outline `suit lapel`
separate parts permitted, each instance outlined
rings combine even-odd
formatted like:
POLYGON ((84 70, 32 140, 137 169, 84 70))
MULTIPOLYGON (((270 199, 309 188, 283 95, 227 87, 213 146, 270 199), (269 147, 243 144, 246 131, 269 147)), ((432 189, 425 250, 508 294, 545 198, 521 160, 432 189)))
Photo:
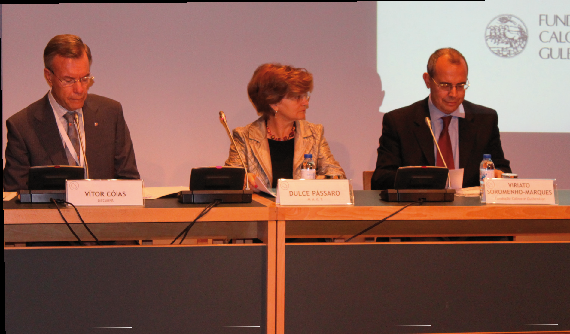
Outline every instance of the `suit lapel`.
POLYGON ((414 135, 429 166, 435 166, 434 146, 433 139, 431 132, 425 121, 425 117, 430 117, 428 105, 428 99, 426 98, 415 111, 414 119, 413 121, 415 126, 413 130, 414 135))
POLYGON ((265 121, 261 118, 254 123, 254 126, 250 127, 248 135, 254 159, 258 159, 257 160, 262 169, 262 171, 266 176, 270 186, 271 186, 272 182, 272 169, 270 153, 269 148, 269 144, 266 138, 265 125, 265 121))
POLYGON ((464 168, 469 165, 469 158, 473 155, 469 153, 471 153, 474 147, 476 140, 477 135, 475 126, 473 126, 474 119, 473 115, 471 111, 465 103, 463 103, 464 108, 465 112, 465 118, 459 118, 459 168, 464 168))
POLYGON ((38 109, 34 116, 34 131, 37 135, 44 150, 51 161, 49 163, 53 165, 68 165, 68 161, 59 131, 59 129, 54 114, 47 95, 47 93, 43 99, 44 104, 42 108, 38 109))
MULTIPOLYGON (((311 130, 307 127, 300 121, 296 121, 296 126, 298 130, 295 135, 294 149, 293 168, 293 177, 295 178, 296 171, 300 171, 302 163, 304 159, 304 153, 311 153, 310 147, 311 149, 313 143, 308 141, 312 136, 311 130)), ((318 157, 313 157, 313 160, 316 162, 318 157)))
MULTIPOLYGON (((98 131, 97 132, 100 121, 98 115, 98 110, 97 106, 92 105, 89 95, 84 104, 83 109, 84 124, 86 153, 85 154, 87 158, 91 156, 90 152, 99 152, 98 147, 102 141, 97 139, 99 138, 98 131)), ((88 159, 88 164, 91 165, 92 161, 88 159)))

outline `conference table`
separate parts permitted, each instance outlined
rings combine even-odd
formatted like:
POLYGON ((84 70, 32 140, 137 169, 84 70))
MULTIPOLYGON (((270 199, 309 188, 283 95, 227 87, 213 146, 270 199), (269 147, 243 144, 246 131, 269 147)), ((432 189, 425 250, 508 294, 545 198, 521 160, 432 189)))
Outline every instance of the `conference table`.
POLYGON ((570 283, 570 191, 559 191, 559 206, 529 205, 483 205, 477 197, 455 197, 454 202, 430 203, 409 206, 394 216, 370 230, 365 235, 398 238, 464 237, 466 241, 446 242, 396 242, 288 244, 284 242, 286 237, 321 237, 346 239, 396 211, 408 203, 389 203, 378 200, 379 191, 354 191, 355 206, 335 207, 278 207, 277 234, 277 328, 290 332, 380 333, 501 332, 533 332, 570 330, 570 283), (510 236, 527 241, 475 242, 468 238, 484 236, 510 236), (534 238, 560 241, 528 241, 534 238))
MULTIPOLYGON (((100 240, 143 240, 143 246, 21 247, 26 242, 75 240, 52 204, 23 204, 16 201, 4 202, 4 229, 7 305, 22 303, 6 316, 7 327, 22 325, 13 319, 40 311, 15 294, 40 279, 60 284, 61 277, 53 272, 64 271, 71 276, 65 281, 84 300, 94 297, 80 288, 85 276, 101 296, 96 305, 108 305, 110 300, 124 310, 97 311, 100 316, 78 322, 78 328, 98 331, 102 327, 95 323, 114 314, 118 325, 127 308, 134 328, 152 331, 162 326, 179 329, 194 328, 196 332, 227 332, 231 330, 274 333, 293 332, 380 332, 543 331, 570 330, 568 320, 556 320, 556 325, 542 321, 518 326, 506 320, 507 314, 483 321, 489 325, 477 327, 477 321, 461 321, 460 317, 490 316, 511 300, 522 306, 535 305, 525 312, 531 318, 547 308, 551 318, 559 319, 560 308, 570 309, 570 288, 564 283, 570 275, 570 251, 568 241, 519 242, 359 242, 285 243, 288 238, 315 238, 345 239, 398 210, 405 204, 379 201, 379 191, 355 191, 355 204, 348 206, 277 206, 273 198, 255 194, 253 202, 246 204, 221 204, 199 220, 189 232, 188 239, 253 240, 257 243, 166 246, 158 241, 173 240, 206 206, 181 204, 172 198, 145 201, 144 207, 78 207, 83 219, 100 240), (472 300, 488 294, 503 292, 503 303, 480 299, 481 307, 468 306, 457 301, 460 296, 472 300), (531 299, 521 301, 515 292, 505 288, 507 280, 519 287, 524 285, 531 299), (453 302, 432 293, 448 289, 452 289, 453 302), (407 319, 395 319, 394 312, 407 315, 407 319), (103 279, 98 279, 99 268, 106 268, 103 279), (127 291, 128 298, 118 298, 119 291, 127 291), (141 320, 150 310, 158 315, 141 320), (409 279, 437 277, 436 281, 409 279), (109 288, 110 282, 119 283, 120 288, 109 288), (485 281, 490 276, 504 278, 485 281), (441 319, 442 310, 449 312, 441 319)), ((559 205, 481 205, 478 198, 456 197, 454 202, 412 205, 364 234, 369 237, 389 237, 548 236, 565 240, 570 236, 570 191, 560 190, 559 205)), ((61 210, 82 240, 92 240, 71 207, 61 210)), ((62 287, 56 287, 44 300, 41 305, 48 305, 61 296, 62 287)), ((83 303, 64 300, 75 308, 65 310, 73 313, 83 303)), ((46 317, 62 318, 43 312, 46 317)))

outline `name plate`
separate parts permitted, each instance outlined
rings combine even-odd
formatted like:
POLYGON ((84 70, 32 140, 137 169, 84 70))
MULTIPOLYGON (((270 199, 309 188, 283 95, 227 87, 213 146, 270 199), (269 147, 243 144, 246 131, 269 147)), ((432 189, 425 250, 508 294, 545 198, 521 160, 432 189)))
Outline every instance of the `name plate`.
POLYGON ((554 183, 555 180, 549 179, 510 179, 494 178, 492 179, 485 179, 485 192, 487 204, 541 204, 556 205, 556 191, 554 183))
POLYGON ((284 205, 354 205, 352 188, 350 180, 342 179, 328 179, 308 180, 278 179, 276 204, 284 205))
POLYGON ((141 206, 144 204, 143 199, 143 180, 120 180, 112 179, 106 180, 86 179, 84 180, 66 180, 66 197, 67 201, 72 203, 77 206, 141 206))

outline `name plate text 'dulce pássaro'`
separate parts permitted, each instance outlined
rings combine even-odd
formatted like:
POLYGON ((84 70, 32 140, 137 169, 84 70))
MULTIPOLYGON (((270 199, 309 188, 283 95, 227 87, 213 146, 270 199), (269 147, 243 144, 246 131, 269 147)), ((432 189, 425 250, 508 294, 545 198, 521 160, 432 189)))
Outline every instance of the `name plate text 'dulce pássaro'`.
POLYGON ((485 179, 485 186, 486 204, 534 204, 557 205, 555 180, 551 179, 504 179, 494 178, 492 179, 485 179))
POLYGON ((300 179, 296 180, 292 179, 278 179, 276 204, 285 205, 353 205, 354 201, 353 198, 352 187, 349 180, 343 179, 328 179, 306 180, 300 179))
POLYGON ((144 204, 143 199, 143 180, 123 180, 111 179, 107 180, 95 179, 86 179, 84 180, 66 180, 66 195, 67 201, 77 206, 141 206, 144 204))

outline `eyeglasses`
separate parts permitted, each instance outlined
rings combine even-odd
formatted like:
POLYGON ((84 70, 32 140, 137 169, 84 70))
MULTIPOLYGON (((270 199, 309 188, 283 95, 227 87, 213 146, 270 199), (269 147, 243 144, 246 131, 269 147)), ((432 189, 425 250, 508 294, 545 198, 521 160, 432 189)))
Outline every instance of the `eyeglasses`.
POLYGON ((310 99, 310 92, 308 92, 306 93, 297 95, 289 96, 285 97, 285 98, 299 102, 304 99, 306 98, 308 102, 310 99))
POLYGON ((435 81, 436 80, 432 78, 433 82, 441 89, 448 92, 452 90, 453 87, 455 87, 457 91, 464 91, 468 89, 470 85, 468 79, 466 83, 462 83, 455 85, 448 83, 439 83, 435 81))
POLYGON ((72 86, 77 82, 79 82, 82 86, 86 86, 93 82, 94 78, 94 76, 87 76, 77 79, 69 78, 65 79, 61 79, 55 75, 55 74, 52 70, 48 68, 48 69, 61 83, 62 87, 68 87, 72 86))

